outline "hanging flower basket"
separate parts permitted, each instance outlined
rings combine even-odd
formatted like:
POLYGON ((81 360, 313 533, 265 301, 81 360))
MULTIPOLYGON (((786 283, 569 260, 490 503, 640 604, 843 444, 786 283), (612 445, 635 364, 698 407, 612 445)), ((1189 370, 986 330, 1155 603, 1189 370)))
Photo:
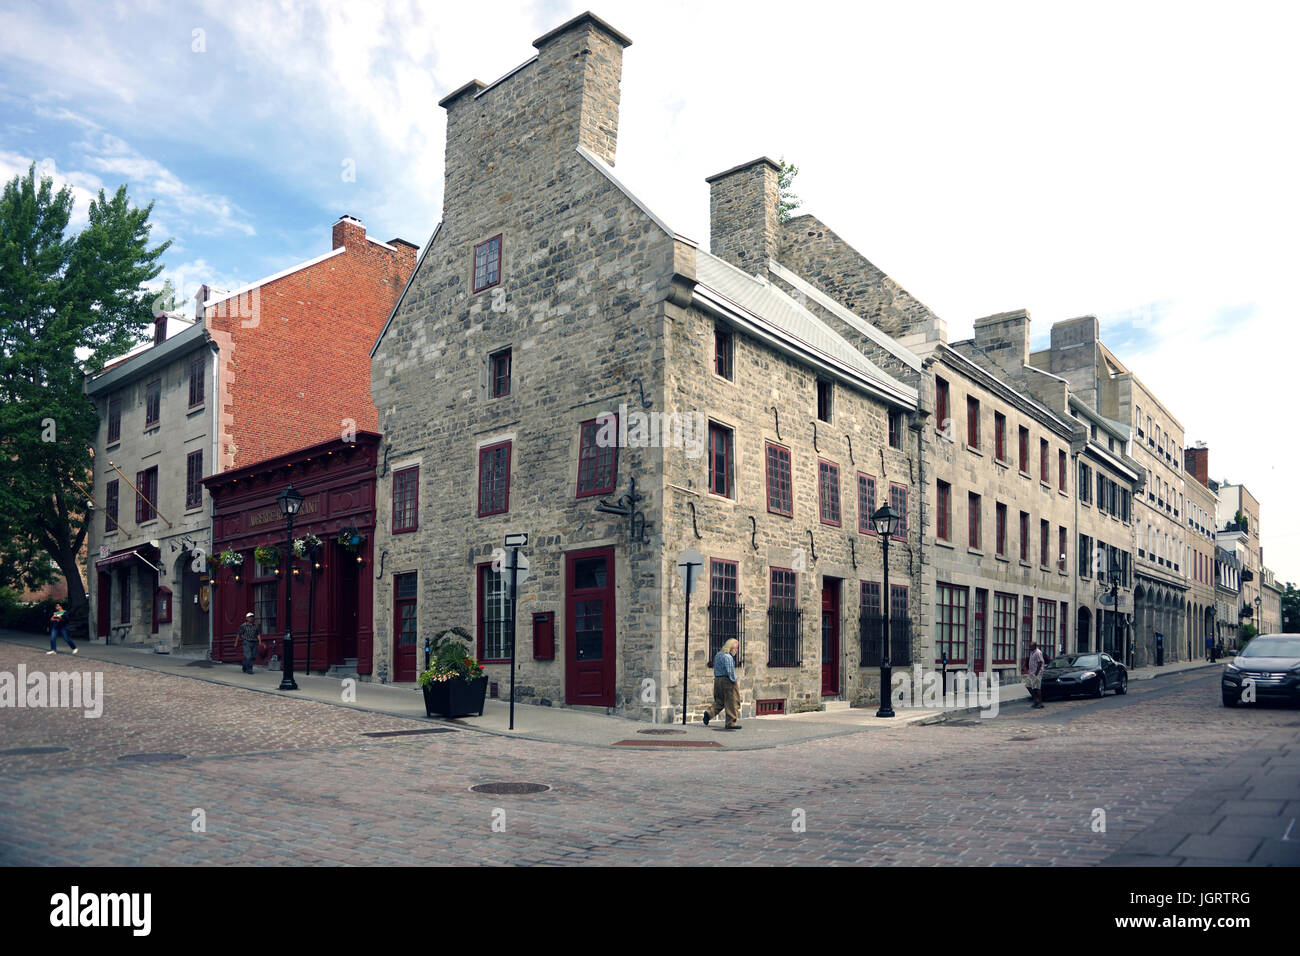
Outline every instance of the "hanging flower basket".
POLYGON ((341 530, 336 538, 336 543, 348 550, 354 553, 358 551, 365 540, 365 536, 358 533, 356 529, 351 527, 341 530))
POLYGON ((277 547, 269 545, 259 545, 254 550, 254 555, 257 563, 264 567, 273 568, 278 566, 280 562, 280 553, 277 547))
POLYGON ((217 556, 217 560, 224 566, 229 567, 240 567, 244 562, 244 558, 243 554, 235 551, 228 550, 221 553, 217 556))
POLYGON ((320 547, 323 543, 319 537, 309 533, 293 541, 293 553, 296 558, 304 558, 320 547))

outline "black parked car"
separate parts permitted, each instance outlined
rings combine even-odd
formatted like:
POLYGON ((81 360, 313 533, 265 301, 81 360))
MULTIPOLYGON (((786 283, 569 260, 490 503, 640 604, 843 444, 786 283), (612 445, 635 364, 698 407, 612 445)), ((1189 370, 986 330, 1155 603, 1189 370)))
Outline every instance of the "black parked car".
POLYGON ((1125 694, 1127 690, 1127 668, 1107 654, 1094 652, 1062 655, 1055 658, 1047 665, 1043 675, 1042 692, 1044 700, 1054 697, 1066 697, 1085 694, 1100 698, 1110 689, 1117 694, 1125 694))
POLYGON ((1300 702, 1300 634, 1271 634, 1254 637, 1229 665, 1225 667, 1221 682, 1222 701, 1225 707, 1236 706, 1244 697, 1246 679, 1253 681, 1253 695, 1256 700, 1269 699, 1300 702))

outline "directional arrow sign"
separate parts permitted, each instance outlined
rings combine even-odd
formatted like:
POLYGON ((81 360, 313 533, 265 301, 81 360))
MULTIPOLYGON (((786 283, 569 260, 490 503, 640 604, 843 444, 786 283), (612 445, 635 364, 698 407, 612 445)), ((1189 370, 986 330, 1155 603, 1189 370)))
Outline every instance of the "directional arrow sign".
POLYGON ((509 548, 514 547, 527 547, 529 536, 526 531, 521 533, 510 533, 505 536, 505 547, 509 548))

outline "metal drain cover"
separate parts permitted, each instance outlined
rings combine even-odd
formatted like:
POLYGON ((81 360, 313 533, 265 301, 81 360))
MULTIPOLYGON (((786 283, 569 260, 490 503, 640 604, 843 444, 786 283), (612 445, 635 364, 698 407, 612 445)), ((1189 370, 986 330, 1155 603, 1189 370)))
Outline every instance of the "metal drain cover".
POLYGON ((120 761, 126 761, 146 763, 175 761, 187 759, 187 755, 174 753, 140 753, 123 755, 116 758, 120 761))
POLYGON ((361 735, 372 738, 386 738, 433 734, 453 733, 457 731, 451 728, 431 728, 411 730, 380 732, 368 732, 361 735))
POLYGON ((703 740, 651 740, 643 741, 631 739, 614 742, 613 746, 620 746, 644 748, 654 747, 685 748, 723 748, 722 744, 715 741, 703 740))
POLYGON ((652 735, 669 735, 684 734, 688 731, 675 729, 647 729, 638 731, 639 734, 652 735))
POLYGON ((507 795, 530 794, 545 792, 550 790, 551 786, 534 783, 520 782, 497 782, 473 786, 469 788, 472 792, 499 795, 507 795))
POLYGON ((66 752, 70 748, 58 746, 49 746, 47 747, 22 747, 0 751, 0 756, 7 755, 39 755, 66 752))

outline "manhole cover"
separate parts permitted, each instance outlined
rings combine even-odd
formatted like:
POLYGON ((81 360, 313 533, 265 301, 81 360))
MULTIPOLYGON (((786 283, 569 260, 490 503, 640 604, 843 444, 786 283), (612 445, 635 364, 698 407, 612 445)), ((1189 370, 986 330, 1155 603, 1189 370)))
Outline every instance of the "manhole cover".
POLYGON ((535 783, 517 782, 500 782, 477 785, 469 788, 473 792, 498 795, 511 795, 541 793, 550 790, 550 786, 535 783))
POLYGON ((0 755, 39 755, 65 752, 70 748, 57 746, 50 746, 48 747, 24 747, 11 749, 0 751, 0 755))
POLYGON ((401 737, 419 735, 451 733, 456 732, 453 728, 430 728, 428 729, 421 729, 400 731, 378 732, 371 732, 363 733, 363 736, 374 738, 382 738, 401 737))
POLYGON ((639 734, 652 735, 674 735, 688 733, 684 730, 668 729, 646 729, 638 731, 639 734))
POLYGON ((135 754, 120 755, 117 759, 121 761, 126 761, 146 763, 174 761, 186 759, 186 755, 174 753, 141 753, 135 754))
POLYGON ((644 741, 632 739, 633 740, 623 740, 615 742, 614 746, 648 747, 709 748, 721 748, 722 744, 715 741, 703 740, 650 740, 644 741))

